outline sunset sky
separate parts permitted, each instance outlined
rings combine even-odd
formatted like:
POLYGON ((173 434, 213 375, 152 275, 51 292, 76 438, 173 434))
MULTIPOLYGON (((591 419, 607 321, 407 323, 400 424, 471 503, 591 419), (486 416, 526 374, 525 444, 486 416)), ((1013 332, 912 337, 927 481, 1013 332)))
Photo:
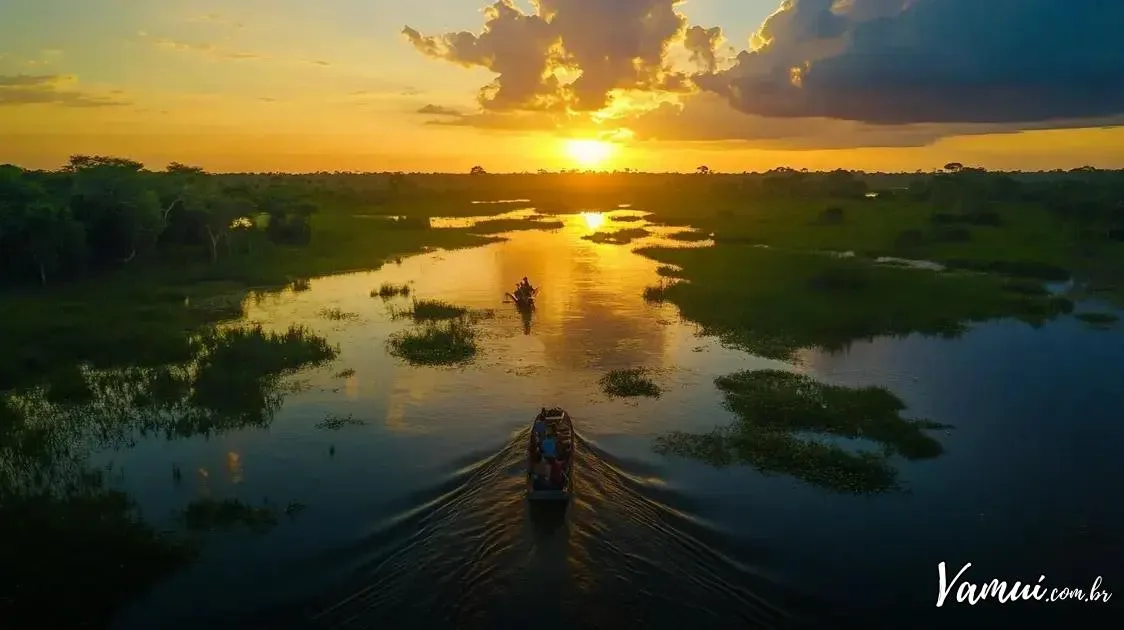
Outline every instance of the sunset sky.
POLYGON ((580 167, 691 170, 702 163, 721 171, 765 170, 777 166, 895 170, 931 169, 950 161, 1008 170, 1124 165, 1124 86, 1124 3, 1087 0, 558 0, 488 2, 456 0, 5 0, 0 3, 0 162, 53 169, 74 153, 112 154, 136 158, 157 169, 173 159, 218 171, 466 171, 476 163, 493 172, 580 167))

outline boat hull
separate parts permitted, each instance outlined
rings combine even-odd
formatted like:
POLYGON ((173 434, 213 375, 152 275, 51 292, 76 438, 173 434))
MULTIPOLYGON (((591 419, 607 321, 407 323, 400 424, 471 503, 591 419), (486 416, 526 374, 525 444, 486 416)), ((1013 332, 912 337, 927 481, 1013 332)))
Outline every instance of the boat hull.
POLYGON ((573 489, 574 465, 576 454, 576 436, 570 416, 563 410, 550 410, 561 413, 561 418, 556 421, 550 423, 561 443, 566 444, 569 451, 564 464, 565 481, 563 487, 547 489, 536 488, 534 483, 535 447, 533 428, 529 438, 527 468, 527 486, 526 495, 528 500, 534 502, 565 502, 571 500, 573 489))

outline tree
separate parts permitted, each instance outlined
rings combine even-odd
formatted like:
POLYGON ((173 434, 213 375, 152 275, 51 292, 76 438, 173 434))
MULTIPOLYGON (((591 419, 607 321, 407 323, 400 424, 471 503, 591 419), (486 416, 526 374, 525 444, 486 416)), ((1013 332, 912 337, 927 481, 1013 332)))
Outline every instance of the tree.
POLYGON ((486 173, 485 169, 481 166, 477 165, 478 166, 473 166, 470 170, 470 175, 485 175, 486 173))
POLYGON ((959 172, 965 168, 962 163, 956 162, 952 162, 944 165, 944 170, 954 173, 959 172))
POLYGON ((30 255, 38 270, 41 283, 45 286, 48 280, 48 272, 52 274, 59 269, 68 256, 73 256, 81 250, 84 243, 84 230, 82 224, 74 219, 67 207, 54 204, 46 200, 39 200, 25 207, 20 224, 30 255))
POLYGON ((129 159, 98 156, 73 156, 64 170, 73 178, 70 205, 74 217, 85 225, 95 261, 103 264, 111 262, 128 262, 140 251, 154 246, 161 230, 163 213, 157 196, 147 185, 147 178, 142 175, 143 164, 129 159))
POLYGON ((700 165, 696 170, 698 174, 703 175, 707 175, 711 173, 711 171, 709 167, 705 165, 700 165))

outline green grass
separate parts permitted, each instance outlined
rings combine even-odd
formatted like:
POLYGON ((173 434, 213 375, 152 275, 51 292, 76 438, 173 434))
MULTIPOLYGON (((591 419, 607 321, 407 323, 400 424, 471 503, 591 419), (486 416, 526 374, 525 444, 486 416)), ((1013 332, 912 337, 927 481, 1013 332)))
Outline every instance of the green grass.
POLYGON ((105 490, 97 480, 62 496, 45 494, 0 496, 0 564, 18 580, 9 583, 0 601, 0 614, 6 621, 5 627, 19 627, 21 620, 34 620, 34 627, 53 628, 109 627, 120 608, 144 594, 155 584, 189 565, 197 555, 196 547, 183 538, 159 531, 143 522, 134 504, 122 493, 105 490), (60 601, 83 602, 80 606, 59 605, 60 601))
POLYGON ((707 234, 699 232, 689 231, 682 231, 671 234, 668 238, 678 241, 687 242, 699 242, 711 239, 711 237, 707 234))
POLYGON ((401 296, 402 297, 408 297, 411 291, 409 284, 397 285, 390 283, 384 283, 378 288, 371 291, 371 297, 379 297, 386 300, 401 296))
POLYGON ((394 317, 408 317, 419 323, 431 321, 436 321, 454 319, 465 316, 469 312, 468 308, 454 305, 444 301, 427 299, 425 300, 415 300, 410 310, 395 311, 394 317))
POLYGON ((625 245, 636 239, 648 236, 652 233, 643 228, 631 228, 608 232, 597 232, 593 234, 581 237, 585 240, 600 244, 606 244, 625 245))
POLYGON ((662 389, 646 376, 647 370, 643 368, 631 368, 611 371, 598 380, 603 392, 612 397, 659 397, 662 389))
POLYGON ((1103 326, 1111 325, 1119 321, 1119 316, 1113 313, 1091 312, 1084 312, 1073 315, 1078 319, 1086 323, 1094 325, 1103 326))
POLYGON ((720 244, 712 248, 644 248, 637 253, 683 269, 675 273, 688 282, 665 283, 645 290, 645 299, 675 302, 683 316, 700 324, 706 333, 718 336, 726 343, 769 358, 792 359, 800 348, 842 349, 855 341, 886 335, 925 334, 955 336, 963 332, 968 323, 1011 316, 1036 325, 1073 309, 1070 301, 1042 294, 1028 294, 1025 286, 991 276, 941 273, 881 266, 857 259, 843 259, 812 253, 794 253, 741 245, 720 244))
POLYGON ((389 338, 388 345, 391 354, 414 365, 453 365, 465 363, 471 360, 477 353, 476 332, 467 317, 437 322, 427 322, 419 326, 396 333, 389 338))
POLYGON ((805 375, 773 370, 739 372, 716 379, 716 385, 725 397, 724 406, 739 417, 734 424, 701 434, 674 432, 657 438, 656 450, 661 453, 699 459, 715 465, 748 464, 763 472, 790 475, 807 482, 839 492, 863 494, 889 491, 898 488, 896 472, 889 459, 894 454, 912 460, 933 458, 942 454, 942 447, 926 430, 951 428, 929 422, 904 419, 900 416, 906 405, 887 390, 878 387, 848 388, 821 383, 805 375), (854 451, 800 436, 801 434, 868 439, 882 446, 882 452, 854 451))

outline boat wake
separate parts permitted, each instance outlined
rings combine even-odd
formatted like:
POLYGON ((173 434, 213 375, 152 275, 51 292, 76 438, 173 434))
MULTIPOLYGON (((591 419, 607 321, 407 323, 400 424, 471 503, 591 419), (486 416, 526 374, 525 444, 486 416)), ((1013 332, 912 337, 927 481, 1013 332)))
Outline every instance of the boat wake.
POLYGON ((434 627, 497 628, 532 622, 537 628, 618 628, 624 623, 658 628, 700 623, 707 627, 786 628, 801 625, 786 612, 789 595, 763 577, 717 550, 721 533, 685 511, 676 493, 666 488, 641 465, 618 460, 578 434, 574 499, 568 504, 533 504, 524 498, 527 432, 521 429, 497 452, 466 458, 441 482, 421 493, 406 496, 379 511, 394 515, 377 522, 368 534, 316 560, 317 570, 331 568, 338 577, 332 587, 296 610, 277 611, 270 627, 365 628, 434 627))

